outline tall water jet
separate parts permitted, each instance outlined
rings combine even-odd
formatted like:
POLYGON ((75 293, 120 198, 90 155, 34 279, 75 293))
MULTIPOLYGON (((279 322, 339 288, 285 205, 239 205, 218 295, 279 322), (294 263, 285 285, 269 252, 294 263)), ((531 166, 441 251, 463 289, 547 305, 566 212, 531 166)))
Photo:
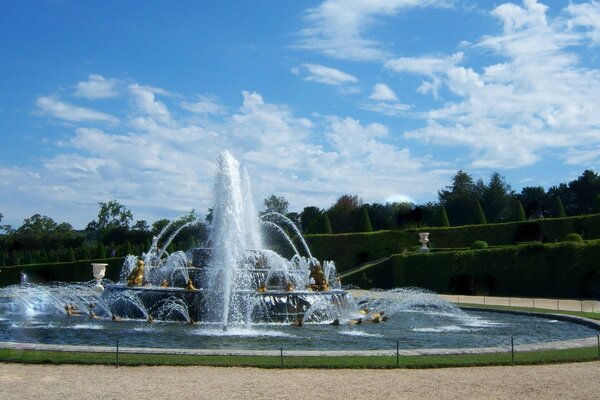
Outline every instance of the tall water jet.
POLYGON ((242 312, 240 305, 249 303, 249 292, 235 289, 249 287, 250 279, 243 257, 248 246, 248 238, 258 237, 258 234, 251 235, 247 228, 258 225, 256 223, 250 224, 246 222, 255 216, 247 215, 245 207, 239 168, 239 164, 234 158, 229 151, 223 151, 219 156, 217 162, 218 167, 214 190, 215 202, 214 206, 210 237, 212 248, 212 256, 209 268, 209 286, 213 291, 212 299, 213 313, 221 314, 221 324, 225 330, 231 318, 238 323, 243 321, 246 313, 242 312))

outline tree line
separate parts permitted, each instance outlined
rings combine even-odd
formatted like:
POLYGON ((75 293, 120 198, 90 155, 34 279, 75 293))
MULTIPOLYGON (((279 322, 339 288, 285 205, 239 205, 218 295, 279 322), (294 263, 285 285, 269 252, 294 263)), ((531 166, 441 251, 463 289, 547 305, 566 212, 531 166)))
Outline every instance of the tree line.
MULTIPOLYGON (((261 214, 277 212, 286 216, 298 226, 302 233, 342 233, 411 228, 430 226, 455 226, 550 218, 596 213, 600 213, 600 176, 592 170, 586 170, 575 180, 545 189, 540 186, 525 186, 519 193, 515 192, 502 176, 495 171, 486 183, 481 179, 475 180, 467 172, 460 170, 454 176, 450 184, 439 191, 437 201, 420 204, 403 202, 389 203, 364 203, 357 195, 345 194, 340 196, 334 204, 325 209, 314 206, 305 206, 301 212, 290 212, 288 202, 283 196, 272 195, 264 199, 261 214)), ((89 222, 84 230, 76 230, 66 222, 58 223, 48 216, 37 214, 25 219, 20 227, 14 228, 9 225, 0 225, 0 266, 82 260, 139 254, 149 249, 153 237, 159 234, 171 221, 167 219, 161 219, 150 224, 144 220, 134 220, 132 212, 116 200, 100 202, 97 218, 89 222)), ((204 219, 199 219, 193 210, 179 221, 187 223, 166 251, 186 250, 203 244, 207 241, 209 225, 212 214, 210 209, 204 219)), ((0 224, 3 217, 0 213, 0 224)))

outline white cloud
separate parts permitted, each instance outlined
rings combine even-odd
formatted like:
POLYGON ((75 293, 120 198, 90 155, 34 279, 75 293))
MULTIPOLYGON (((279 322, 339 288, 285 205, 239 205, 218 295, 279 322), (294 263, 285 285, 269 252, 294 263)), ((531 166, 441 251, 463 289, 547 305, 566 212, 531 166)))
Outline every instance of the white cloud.
POLYGON ((379 101, 396 101, 398 100, 396 95, 387 85, 380 83, 374 85, 372 93, 369 97, 369 99, 379 101))
POLYGON ((299 32, 299 39, 295 45, 300 48, 319 51, 328 56, 342 59, 365 60, 381 60, 388 57, 388 53, 381 44, 375 40, 366 38, 365 33, 373 24, 376 17, 391 16, 412 8, 441 7, 449 7, 453 2, 449 0, 393 0, 383 1, 345 0, 327 0, 318 6, 307 10, 305 17, 308 26, 299 32))
POLYGON ((208 95, 202 95, 198 96, 198 100, 194 102, 182 102, 181 107, 191 112, 198 114, 221 114, 225 112, 225 107, 220 103, 216 97, 208 95))
POLYGON ((337 69, 317 64, 302 64, 300 68, 295 68, 291 71, 296 75, 303 75, 302 79, 315 82, 338 86, 349 83, 355 83, 358 81, 356 77, 350 74, 344 72, 337 69))
POLYGON ((172 122, 170 113, 163 102, 156 100, 156 94, 168 94, 164 90, 155 88, 148 86, 141 86, 137 84, 133 84, 128 86, 134 102, 139 112, 152 118, 162 123, 166 123, 168 124, 172 122))
POLYGON ((572 17, 569 21, 569 26, 572 28, 582 28, 587 29, 587 34, 596 45, 600 45, 600 3, 594 0, 588 3, 571 4, 565 9, 572 17))
POLYGON ((403 57, 389 60, 385 62, 384 67, 397 73, 410 73, 420 75, 433 76, 442 73, 444 73, 449 69, 454 67, 462 61, 464 54, 461 52, 448 56, 435 57, 433 56, 419 57, 403 57))
POLYGON ((131 209, 136 219, 173 218, 193 208, 202 212, 212 205, 212 191, 216 154, 228 147, 250 173, 257 202, 273 193, 285 196, 296 210, 308 205, 328 207, 343 193, 357 194, 365 200, 382 202, 398 193, 415 198, 435 195, 436 189, 447 180, 449 173, 429 172, 429 161, 413 157, 408 149, 393 144, 397 134, 380 123, 363 124, 355 119, 332 116, 307 118, 296 115, 288 105, 268 103, 260 93, 244 91, 238 110, 217 115, 205 114, 203 118, 182 118, 170 112, 169 105, 181 106, 179 96, 165 97, 164 102, 158 102, 152 90, 140 84, 131 84, 129 94, 133 101, 124 113, 132 115, 128 125, 106 126, 77 123, 68 138, 59 143, 60 153, 44 160, 38 169, 5 168, 0 165, 0 175, 19 201, 5 201, 4 214, 28 217, 28 210, 45 213, 57 220, 70 222, 81 228, 96 215, 98 202, 115 199, 131 209), (45 203, 41 208, 34 206, 31 198, 33 193, 44 193, 45 203))
POLYGON ((119 95, 118 84, 118 80, 114 79, 107 79, 100 75, 93 74, 88 76, 88 80, 80 82, 77 85, 75 96, 80 97, 84 97, 90 99, 96 99, 117 97, 119 95))
MULTIPOLYGON (((436 96, 439 86, 444 85, 461 100, 446 103, 443 107, 427 111, 423 116, 427 121, 427 126, 406 133, 406 137, 444 146, 465 146, 471 149, 472 166, 486 168, 515 168, 533 164, 549 152, 559 153, 570 163, 580 162, 586 166, 598 161, 597 149, 600 144, 600 70, 582 66, 579 59, 570 49, 583 44, 586 32, 570 31, 561 16, 551 20, 546 14, 547 7, 533 0, 525 0, 522 6, 504 3, 491 13, 504 25, 501 35, 484 37, 472 48, 492 51, 495 56, 504 59, 500 63, 484 66, 480 72, 453 62, 426 62, 420 66, 416 59, 396 65, 387 64, 397 72, 416 73, 420 70, 436 78, 418 89, 423 94, 431 92, 436 96)), ((444 59, 449 61, 455 56, 444 59)))
POLYGON ((37 112, 71 122, 104 122, 113 124, 118 122, 118 119, 108 114, 87 108, 66 103, 53 96, 43 97, 36 99, 37 112))

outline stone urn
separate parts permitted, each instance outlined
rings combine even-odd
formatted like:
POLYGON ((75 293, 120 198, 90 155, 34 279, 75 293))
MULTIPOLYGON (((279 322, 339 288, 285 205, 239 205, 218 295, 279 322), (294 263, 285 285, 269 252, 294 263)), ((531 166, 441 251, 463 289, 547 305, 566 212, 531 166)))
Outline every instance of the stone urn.
POLYGON ((92 263, 93 275, 96 280, 97 280, 97 284, 93 287, 100 292, 104 290, 104 288, 101 283, 101 281, 104 277, 105 276, 106 268, 108 265, 107 263, 92 263))
POLYGON ((427 252, 429 251, 428 244, 429 240, 428 235, 429 237, 429 232, 420 232, 418 233, 419 237, 419 241, 421 244, 420 251, 423 252, 427 252))

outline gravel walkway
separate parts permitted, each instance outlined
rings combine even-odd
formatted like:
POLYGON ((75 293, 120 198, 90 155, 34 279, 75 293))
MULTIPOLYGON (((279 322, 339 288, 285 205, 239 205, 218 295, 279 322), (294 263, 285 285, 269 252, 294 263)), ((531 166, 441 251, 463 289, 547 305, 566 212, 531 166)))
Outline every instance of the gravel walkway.
POLYGON ((21 399, 139 399, 144 397, 148 399, 312 399, 456 399, 597 399, 600 395, 600 362, 534 366, 459 368, 416 370, 305 370, 298 369, 282 370, 247 368, 191 367, 122 367, 118 369, 106 366, 40 365, 0 364, 0 398, 4 400, 21 399))

